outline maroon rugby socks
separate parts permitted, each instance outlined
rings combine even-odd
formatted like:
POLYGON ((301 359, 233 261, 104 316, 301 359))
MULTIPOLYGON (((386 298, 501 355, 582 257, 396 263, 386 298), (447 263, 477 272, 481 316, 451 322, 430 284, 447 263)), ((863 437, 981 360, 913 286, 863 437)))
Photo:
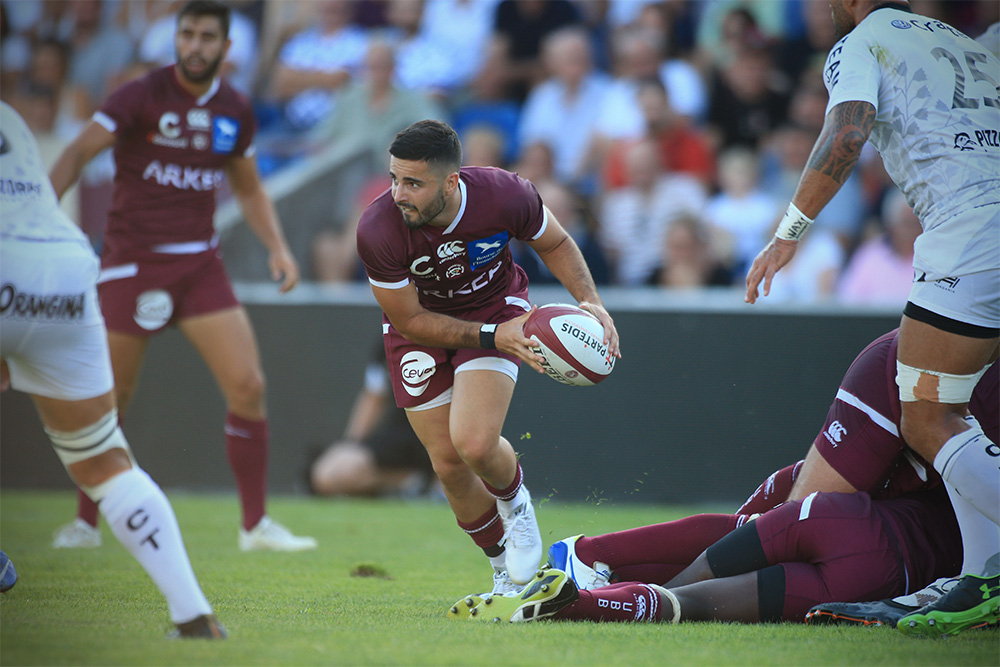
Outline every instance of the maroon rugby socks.
POLYGON ((240 417, 231 412, 227 414, 224 430, 225 434, 227 457, 236 480, 243 515, 242 524, 244 529, 248 531, 255 527, 265 513, 265 505, 267 478, 268 428, 266 420, 251 420, 240 417))

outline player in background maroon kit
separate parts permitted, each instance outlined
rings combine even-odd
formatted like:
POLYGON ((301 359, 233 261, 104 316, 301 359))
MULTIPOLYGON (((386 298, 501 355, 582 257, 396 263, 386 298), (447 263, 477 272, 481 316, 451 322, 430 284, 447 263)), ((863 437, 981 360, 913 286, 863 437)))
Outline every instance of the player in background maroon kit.
POLYGON ((543 372, 522 329, 530 308, 526 274, 512 260, 509 241, 517 237, 531 246, 574 298, 603 323, 609 353, 618 356, 618 336, 578 247, 544 205, 532 184, 507 171, 491 168, 462 168, 462 147, 453 129, 437 121, 419 121, 397 134, 388 152, 392 187, 368 205, 357 227, 358 250, 376 298, 384 312, 383 333, 394 395, 427 451, 460 526, 486 554, 494 569, 494 591, 503 592, 511 583, 527 583, 541 562, 542 544, 529 493, 522 482, 522 471, 512 445, 500 435, 521 362, 543 372))
MULTIPOLYGON (((178 63, 157 70, 116 90, 54 164, 49 176, 59 197, 76 181, 84 165, 99 152, 114 145, 116 176, 103 253, 99 295, 108 331, 118 404, 124 412, 134 391, 149 337, 174 323, 204 358, 224 394, 228 411, 225 424, 227 456, 235 475, 242 507, 240 549, 297 551, 316 547, 315 539, 295 536, 265 514, 268 439, 263 376, 256 340, 246 313, 234 295, 223 266, 213 226, 216 189, 225 175, 250 227, 268 249, 270 271, 284 293, 297 284, 300 272, 287 246, 275 209, 262 188, 254 157, 254 121, 250 104, 217 74, 229 48, 229 8, 211 0, 191 0, 179 12, 175 42, 178 63)), ((101 533, 95 531, 97 507, 82 495, 78 519, 57 534, 56 546, 99 546, 101 533)))

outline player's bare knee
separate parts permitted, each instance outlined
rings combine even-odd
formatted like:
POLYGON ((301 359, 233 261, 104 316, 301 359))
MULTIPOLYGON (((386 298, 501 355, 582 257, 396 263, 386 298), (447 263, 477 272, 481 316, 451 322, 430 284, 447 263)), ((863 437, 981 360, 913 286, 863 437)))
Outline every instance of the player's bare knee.
POLYGON ((457 438, 453 436, 453 441, 456 450, 465 462, 474 470, 479 470, 485 467, 494 458, 498 445, 498 440, 479 436, 468 436, 457 438))
POLYGON ((242 416, 251 416, 263 411, 266 383, 263 373, 256 372, 248 372, 226 389, 226 395, 230 410, 242 416))
POLYGON ((460 460, 432 460, 432 465, 435 473, 445 488, 453 489, 460 488, 469 483, 475 476, 467 465, 460 460))

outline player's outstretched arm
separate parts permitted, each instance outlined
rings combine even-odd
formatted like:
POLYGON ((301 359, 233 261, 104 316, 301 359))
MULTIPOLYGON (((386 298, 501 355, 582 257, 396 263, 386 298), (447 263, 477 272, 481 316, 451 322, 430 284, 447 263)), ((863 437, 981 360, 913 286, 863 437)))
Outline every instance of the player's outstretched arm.
POLYGON ((775 235, 767 246, 755 259, 747 275, 745 302, 753 304, 759 295, 760 282, 764 281, 764 295, 768 296, 774 275, 791 260, 795 253, 799 239, 818 214, 839 190, 854 169, 874 124, 877 112, 872 104, 862 101, 849 101, 838 104, 827 114, 822 132, 813 149, 788 210, 775 235))
POLYGON ((114 134, 92 119, 83 129, 80 133, 62 152, 50 171, 49 177, 55 191, 56 196, 61 199, 64 194, 78 179, 82 170, 90 160, 100 152, 112 146, 116 140, 114 134))
POLYGON ((552 273, 578 302, 580 307, 597 317, 604 328, 605 336, 603 343, 608 344, 610 352, 620 359, 619 337, 612 318, 604 307, 587 264, 575 242, 564 229, 551 211, 546 207, 548 222, 544 233, 537 239, 528 243, 536 252, 552 273))
POLYGON ((280 291, 286 292, 292 289, 299 281, 299 268, 290 251, 274 206, 263 188, 254 157, 232 157, 228 162, 226 169, 227 177, 244 217, 251 229, 261 242, 269 250, 269 267, 273 281, 281 281, 280 291))

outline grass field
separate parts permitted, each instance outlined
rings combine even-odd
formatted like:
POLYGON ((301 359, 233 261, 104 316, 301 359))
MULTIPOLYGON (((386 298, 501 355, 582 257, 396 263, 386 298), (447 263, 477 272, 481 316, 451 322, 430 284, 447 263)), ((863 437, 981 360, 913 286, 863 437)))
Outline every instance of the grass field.
MULTIPOLYGON (((196 573, 230 635, 229 642, 167 641, 164 636, 171 628, 165 603, 149 579, 104 527, 104 546, 94 550, 59 551, 49 547, 51 532, 71 515, 74 499, 71 493, 4 492, 0 497, 0 545, 12 558, 21 577, 16 587, 0 598, 0 665, 364 665, 368 664, 435 665, 718 665, 1000 665, 1000 634, 995 631, 975 631, 946 641, 915 641, 883 628, 813 628, 796 624, 753 626, 706 623, 675 626, 573 623, 491 624, 449 622, 444 615, 451 603, 465 594, 489 588, 490 569, 441 503, 391 501, 324 501, 301 498, 276 498, 270 502, 270 513, 299 532, 318 537, 320 549, 304 554, 240 553, 236 546, 237 506, 231 496, 171 494, 196 573), (351 576, 361 565, 382 576, 351 576)), ((682 508, 560 504, 542 502, 538 514, 546 543, 579 532, 595 534, 691 514, 682 508)))

